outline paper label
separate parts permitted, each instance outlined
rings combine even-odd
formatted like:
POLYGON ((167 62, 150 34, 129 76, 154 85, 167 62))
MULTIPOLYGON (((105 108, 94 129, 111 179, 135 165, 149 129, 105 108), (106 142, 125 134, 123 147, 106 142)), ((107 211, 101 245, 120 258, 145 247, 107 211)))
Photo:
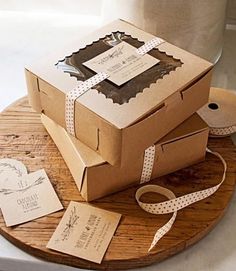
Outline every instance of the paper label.
POLYGON ((119 86, 125 83, 131 79, 147 70, 161 61, 153 57, 148 54, 141 55, 137 53, 137 49, 131 45, 123 41, 117 45, 101 54, 95 57, 90 60, 83 63, 84 65, 97 73, 101 72, 105 72, 109 75, 108 80, 109 80, 119 86))
POLYGON ((3 188, 3 190, 8 188, 15 189, 20 189, 23 185, 22 181, 24 181, 19 178, 23 175, 27 174, 27 170, 24 164, 21 162, 17 160, 8 158, 2 158, 4 159, 0 159, 0 207, 1 209, 1 203, 3 195, 3 191, 1 191, 3 188))
POLYGON ((38 171, 28 174, 21 176, 17 180, 9 174, 9 184, 14 182, 17 184, 4 187, 0 187, 1 204, 1 208, 4 220, 7 226, 11 226, 23 223, 43 216, 57 211, 63 209, 62 205, 56 194, 54 189, 44 170, 38 170, 38 171))
POLYGON ((48 248, 68 254, 88 260, 97 263, 101 263, 103 257, 114 234, 122 214, 116 213, 97 208, 88 204, 73 202, 70 203, 64 215, 50 240, 47 245, 48 248))

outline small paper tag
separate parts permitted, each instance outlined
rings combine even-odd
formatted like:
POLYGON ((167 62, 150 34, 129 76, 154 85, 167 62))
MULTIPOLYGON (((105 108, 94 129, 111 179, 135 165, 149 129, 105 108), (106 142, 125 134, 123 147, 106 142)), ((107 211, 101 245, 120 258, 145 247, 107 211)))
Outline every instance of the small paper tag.
POLYGON ((25 184, 21 181, 23 181, 20 177, 26 174, 27 174, 27 170, 24 164, 21 162, 17 160, 8 158, 2 158, 4 159, 0 159, 0 209, 1 207, 1 203, 3 195, 4 189, 20 189, 25 184))
POLYGON ((148 54, 141 55, 137 53, 137 49, 131 45, 123 41, 117 45, 101 54, 95 57, 90 60, 82 64, 91 69, 97 73, 101 72, 105 72, 109 75, 108 80, 109 80, 119 86, 125 83, 131 79, 147 70, 161 61, 153 57, 148 54))
MULTIPOLYGON (((43 169, 32 173, 24 175, 15 180, 16 186, 0 187, 1 203, 1 208, 4 219, 7 226, 11 226, 23 223, 43 216, 57 211, 63 209, 63 207, 60 201, 57 196, 55 191, 48 178, 46 173, 43 169)), ((13 183, 12 177, 9 174, 9 183, 13 183)))
POLYGON ((87 204, 74 202, 71 201, 64 215, 50 240, 47 245, 48 248, 68 254, 88 260, 97 263, 101 263, 102 260, 105 253, 118 225, 121 215, 117 213, 104 210, 87 204))

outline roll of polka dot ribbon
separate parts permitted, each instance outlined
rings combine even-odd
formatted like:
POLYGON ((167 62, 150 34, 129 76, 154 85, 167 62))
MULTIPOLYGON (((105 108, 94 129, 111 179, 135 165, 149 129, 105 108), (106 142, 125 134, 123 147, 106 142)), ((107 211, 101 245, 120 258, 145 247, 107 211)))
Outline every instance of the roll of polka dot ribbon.
MULTIPOLYGON (((231 126, 222 128, 217 128, 211 127, 210 130, 210 134, 212 137, 216 137, 220 136, 218 137, 228 136, 234 133, 236 133, 236 125, 231 126)), ((236 115, 236 112, 235 113, 236 115)))
MULTIPOLYGON (((74 125, 75 121, 75 102, 78 98, 98 84, 109 77, 109 76, 110 75, 105 72, 100 72, 83 82, 79 82, 79 83, 75 88, 71 90, 66 94, 65 105, 65 117, 66 129, 71 135, 75 136, 75 129, 74 125)), ((157 37, 154 38, 147 42, 139 48, 135 50, 137 54, 141 55, 141 56, 147 53, 154 48, 164 42, 165 41, 157 37)))
MULTIPOLYGON (((165 225, 158 229, 154 237, 151 245, 149 251, 154 247, 157 243, 172 227, 177 215, 177 211, 182 209, 190 205, 206 198, 210 196, 217 191, 225 179, 227 167, 226 163, 222 156, 218 152, 214 152, 208 149, 207 148, 207 152, 208 152, 214 155, 220 159, 224 167, 223 171, 223 175, 221 180, 219 184, 207 189, 202 190, 188 194, 178 197, 176 197, 174 193, 170 190, 166 188, 156 185, 147 185, 143 186, 136 191, 136 200, 140 207, 145 211, 156 215, 173 213, 172 217, 169 220, 165 225), (168 198, 168 200, 162 202, 156 203, 145 203, 140 200, 142 195, 149 192, 152 192, 160 194, 168 198)), ((146 170, 145 176, 150 175, 150 172, 148 175, 146 170)), ((153 169, 151 167, 149 171, 153 169)))
POLYGON ((198 113, 202 118, 208 125, 210 129, 209 136, 212 137, 221 137, 228 136, 236 132, 236 92, 224 89, 218 88, 212 88, 210 89, 209 102, 198 111, 198 113))

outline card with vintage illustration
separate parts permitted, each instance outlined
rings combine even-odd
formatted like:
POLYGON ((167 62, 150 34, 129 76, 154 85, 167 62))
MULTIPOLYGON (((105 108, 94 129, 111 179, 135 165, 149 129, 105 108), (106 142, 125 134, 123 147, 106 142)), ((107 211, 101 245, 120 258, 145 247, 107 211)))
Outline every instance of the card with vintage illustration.
POLYGON ((68 254, 88 260, 97 263, 101 263, 104 255, 115 232, 121 218, 121 214, 94 207, 88 204, 75 202, 71 201, 63 217, 50 240, 47 245, 48 248, 68 254))
POLYGON ((63 207, 46 173, 43 169, 37 171, 29 174, 27 174, 27 170, 22 163, 13 159, 0 159, 0 205, 4 220, 7 226, 14 226, 43 216, 57 211, 63 209, 63 207))

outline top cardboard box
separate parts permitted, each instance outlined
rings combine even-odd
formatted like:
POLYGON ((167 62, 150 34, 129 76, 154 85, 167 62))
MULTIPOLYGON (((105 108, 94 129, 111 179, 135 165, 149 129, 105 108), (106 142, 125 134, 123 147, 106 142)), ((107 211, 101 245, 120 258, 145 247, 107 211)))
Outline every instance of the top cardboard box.
POLYGON ((135 50, 155 37, 143 31, 128 23, 121 20, 117 20, 82 39, 75 40, 66 47, 26 67, 26 76, 30 102, 35 111, 42 112, 60 125, 66 128, 65 119, 65 94, 80 84, 79 80, 84 81, 101 71, 102 64, 111 59, 111 67, 103 66, 109 71, 113 72, 112 76, 98 84, 78 98, 75 103, 75 131, 76 137, 88 146, 99 153, 103 158, 111 164, 120 164, 121 167, 134 159, 150 146, 180 124, 208 101, 212 64, 165 41, 162 42, 143 56, 138 57, 135 50))

